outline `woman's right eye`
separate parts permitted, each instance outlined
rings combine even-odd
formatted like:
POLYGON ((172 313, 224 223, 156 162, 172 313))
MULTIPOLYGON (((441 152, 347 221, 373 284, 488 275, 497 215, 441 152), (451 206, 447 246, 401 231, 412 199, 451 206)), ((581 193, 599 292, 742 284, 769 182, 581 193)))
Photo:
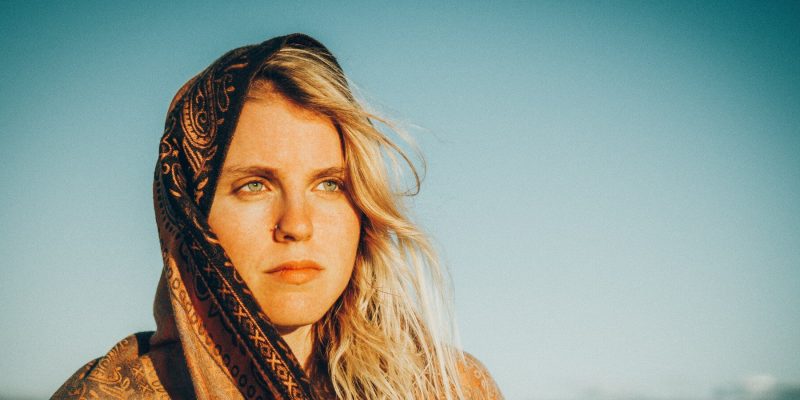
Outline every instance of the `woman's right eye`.
POLYGON ((264 184, 261 182, 254 181, 248 183, 244 185, 241 189, 247 192, 259 192, 265 190, 264 184))

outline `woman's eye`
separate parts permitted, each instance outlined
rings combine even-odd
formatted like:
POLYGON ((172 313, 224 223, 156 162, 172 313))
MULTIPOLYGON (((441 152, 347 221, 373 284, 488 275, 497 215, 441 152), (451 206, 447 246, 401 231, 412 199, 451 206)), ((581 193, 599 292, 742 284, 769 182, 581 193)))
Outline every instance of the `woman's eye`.
POLYGON ((340 190, 340 185, 337 181, 333 180, 327 180, 320 183, 317 188, 320 190, 331 192, 338 191, 340 190))
POLYGON ((260 182, 257 182, 253 181, 255 182, 250 182, 243 186, 242 189, 249 192, 256 192, 263 191, 264 189, 264 184, 260 182))

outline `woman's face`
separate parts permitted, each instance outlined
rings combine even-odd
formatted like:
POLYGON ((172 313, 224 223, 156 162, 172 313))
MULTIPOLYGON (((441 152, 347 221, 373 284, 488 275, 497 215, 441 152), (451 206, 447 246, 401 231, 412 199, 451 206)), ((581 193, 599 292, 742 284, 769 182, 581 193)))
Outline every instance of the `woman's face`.
POLYGON ((351 276, 358 246, 360 230, 360 218, 344 189, 345 169, 340 139, 336 129, 329 119, 294 105, 279 94, 270 94, 257 100, 248 100, 243 108, 220 175, 209 217, 209 223, 229 257, 265 313, 281 331, 316 323, 343 292, 351 276))

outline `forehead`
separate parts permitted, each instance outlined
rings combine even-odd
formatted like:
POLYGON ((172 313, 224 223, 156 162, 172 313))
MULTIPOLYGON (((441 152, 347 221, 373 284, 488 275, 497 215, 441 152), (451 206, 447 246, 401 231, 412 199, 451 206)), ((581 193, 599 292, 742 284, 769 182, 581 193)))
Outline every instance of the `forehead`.
POLYGON ((236 167, 263 166, 290 171, 297 171, 344 166, 340 135, 331 120, 325 116, 300 107, 278 94, 272 94, 245 102, 225 160, 225 168, 236 167))

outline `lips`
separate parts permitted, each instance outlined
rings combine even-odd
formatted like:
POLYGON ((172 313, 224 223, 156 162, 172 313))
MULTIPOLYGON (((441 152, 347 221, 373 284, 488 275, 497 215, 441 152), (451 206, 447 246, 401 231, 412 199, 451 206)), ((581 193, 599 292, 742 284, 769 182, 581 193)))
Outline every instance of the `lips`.
POLYGON ((266 271, 266 273, 276 279, 288 284, 299 285, 309 282, 319 275, 323 269, 320 265, 310 260, 303 260, 301 261, 291 261, 280 264, 266 271))

